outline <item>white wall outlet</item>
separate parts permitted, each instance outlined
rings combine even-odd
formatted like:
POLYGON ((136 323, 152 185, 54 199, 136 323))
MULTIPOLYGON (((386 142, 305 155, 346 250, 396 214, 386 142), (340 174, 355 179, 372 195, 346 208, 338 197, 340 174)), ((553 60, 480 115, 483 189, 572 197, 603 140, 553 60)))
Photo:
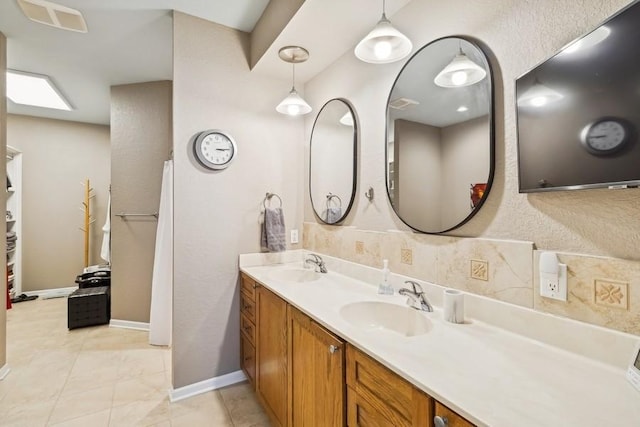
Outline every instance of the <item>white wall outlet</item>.
POLYGON ((295 244, 299 243, 299 237, 298 230, 296 229, 292 229, 290 232, 290 243, 295 244))
POLYGON ((540 256, 539 268, 540 294, 541 296, 562 301, 567 301, 567 265, 559 263, 556 254, 552 252, 543 252, 540 256))

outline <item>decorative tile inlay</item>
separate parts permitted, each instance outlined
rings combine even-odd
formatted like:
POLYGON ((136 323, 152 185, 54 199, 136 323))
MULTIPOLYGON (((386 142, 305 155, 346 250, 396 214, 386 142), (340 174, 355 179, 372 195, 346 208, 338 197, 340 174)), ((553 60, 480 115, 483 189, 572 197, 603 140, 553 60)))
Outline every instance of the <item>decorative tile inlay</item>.
POLYGON ((606 279, 594 279, 594 300, 597 305, 620 308, 628 310, 628 288, 629 284, 626 282, 622 282, 606 279))
POLYGON ((405 264, 412 265, 412 250, 403 248, 401 250, 401 263, 405 264))
POLYGON ((356 241, 355 244, 355 253, 360 255, 364 254, 364 242, 360 241, 356 241))
POLYGON ((471 266, 470 271, 470 277, 473 279, 488 281, 488 261, 484 260, 471 260, 470 263, 471 266))

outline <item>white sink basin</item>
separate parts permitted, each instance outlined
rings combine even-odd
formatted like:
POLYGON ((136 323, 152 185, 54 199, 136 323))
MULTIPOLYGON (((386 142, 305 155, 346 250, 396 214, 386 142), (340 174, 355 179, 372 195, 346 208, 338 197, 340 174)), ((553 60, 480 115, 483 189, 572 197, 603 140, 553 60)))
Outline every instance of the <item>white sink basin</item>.
POLYGON ((294 283, 300 283, 309 282, 317 280, 321 278, 321 273, 318 273, 313 270, 309 269, 295 268, 287 269, 276 270, 269 273, 269 277, 274 280, 285 282, 294 283))
POLYGON ((403 306, 384 302, 367 301, 351 303, 346 305, 340 309, 340 315, 347 321, 356 326, 371 329, 380 329, 392 331, 403 336, 414 336, 428 333, 432 329, 431 321, 421 312, 407 306, 403 306))

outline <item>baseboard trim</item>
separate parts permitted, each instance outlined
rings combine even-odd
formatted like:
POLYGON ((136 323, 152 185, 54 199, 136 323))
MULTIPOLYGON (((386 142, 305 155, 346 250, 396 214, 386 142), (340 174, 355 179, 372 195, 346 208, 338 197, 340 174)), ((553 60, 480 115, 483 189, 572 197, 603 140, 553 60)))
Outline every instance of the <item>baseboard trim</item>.
POLYGON ((8 364, 6 364, 0 368, 0 381, 5 379, 10 372, 11 370, 8 364))
POLYGON ((65 297, 72 292, 78 289, 78 286, 73 286, 69 287, 57 288, 50 289, 46 289, 31 291, 24 291, 23 293, 29 296, 38 295, 36 296, 42 297, 47 296, 48 293, 52 295, 57 294, 61 294, 60 298, 61 297, 65 297))
POLYGON ((121 320, 115 319, 111 319, 109 325, 110 327, 128 329, 140 330, 149 332, 149 323, 121 320))
POLYGON ((247 379, 243 371, 240 370, 216 377, 175 389, 169 389, 169 397, 171 402, 176 402, 193 396, 241 382, 247 379))

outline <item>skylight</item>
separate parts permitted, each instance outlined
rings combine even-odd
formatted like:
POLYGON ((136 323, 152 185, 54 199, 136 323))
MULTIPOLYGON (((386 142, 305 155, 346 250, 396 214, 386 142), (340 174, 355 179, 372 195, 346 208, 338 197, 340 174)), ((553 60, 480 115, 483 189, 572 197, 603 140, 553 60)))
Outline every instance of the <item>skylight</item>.
POLYGON ((7 97, 16 104, 28 105, 32 106, 65 110, 69 111, 73 109, 67 100, 63 97, 59 91, 51 81, 48 76, 12 70, 7 70, 7 97))

